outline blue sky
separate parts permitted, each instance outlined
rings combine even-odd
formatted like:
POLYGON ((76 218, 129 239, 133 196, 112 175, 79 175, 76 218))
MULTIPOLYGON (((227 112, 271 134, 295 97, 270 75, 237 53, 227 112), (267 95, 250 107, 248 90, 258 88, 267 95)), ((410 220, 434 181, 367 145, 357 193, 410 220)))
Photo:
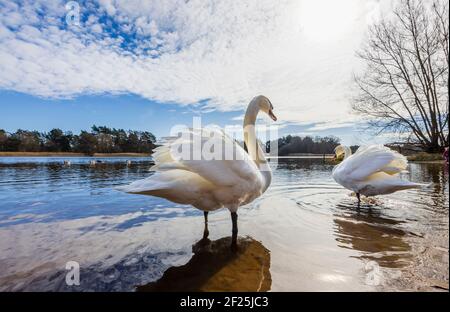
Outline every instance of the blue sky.
MULTIPOLYGON (((193 117, 201 117, 203 125, 217 125, 221 127, 232 125, 240 126, 242 122, 239 117, 244 113, 243 111, 221 112, 214 111, 203 113, 201 107, 195 106, 180 107, 176 104, 171 104, 154 102, 135 95, 100 95, 80 96, 73 99, 48 99, 11 91, 0 91, 2 113, 0 117, 0 128, 10 132, 20 129, 25 129, 43 131, 48 131, 54 128, 59 128, 77 133, 81 130, 89 129, 93 125, 106 125, 110 127, 137 130, 146 130, 152 132, 158 137, 168 136, 171 128, 178 124, 189 126, 193 124, 193 117)), ((309 131, 315 124, 298 125, 294 124, 287 124, 278 129, 279 136, 290 134, 303 136, 310 135, 328 136, 333 135, 339 137, 345 144, 362 144, 361 135, 369 136, 359 129, 351 126, 339 128, 309 131)))
POLYGON ((287 0, 209 1, 191 0, 144 1, 99 0, 70 2, 59 0, 16 1, 4 0, 0 5, 0 126, 9 131, 21 128, 45 131, 55 127, 77 132, 94 124, 120 128, 152 131, 157 137, 167 135, 174 124, 192 125, 192 116, 202 116, 204 124, 239 125, 247 104, 255 95, 264 94, 271 99, 278 117, 279 134, 320 135, 337 135, 347 144, 364 144, 370 137, 360 129, 361 118, 351 113, 350 107, 353 90, 352 77, 362 68, 354 53, 361 47, 367 27, 392 5, 391 0, 287 0))
POLYGON ((238 112, 212 113, 200 113, 198 107, 185 107, 181 108, 175 104, 164 104, 148 100, 136 95, 100 95, 80 96, 73 99, 47 99, 10 91, 1 91, 0 96, 2 104, 2 113, 0 117, 0 127, 8 131, 14 131, 19 128, 24 129, 35 129, 41 131, 48 131, 55 127, 75 132, 88 129, 94 124, 118 128, 137 130, 149 130, 159 137, 168 135, 171 127, 178 124, 191 125, 193 116, 201 116, 204 121, 222 126, 233 121, 231 119, 242 114, 238 112))

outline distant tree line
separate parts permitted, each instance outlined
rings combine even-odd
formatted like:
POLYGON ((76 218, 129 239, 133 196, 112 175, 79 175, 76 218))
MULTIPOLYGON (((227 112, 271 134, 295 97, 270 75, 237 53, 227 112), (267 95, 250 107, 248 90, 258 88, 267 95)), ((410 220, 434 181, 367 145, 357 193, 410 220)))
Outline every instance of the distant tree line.
MULTIPOLYGON (((278 155, 282 156, 286 156, 290 154, 300 153, 317 154, 333 154, 335 149, 340 143, 340 139, 336 137, 331 136, 327 137, 311 137, 309 136, 303 137, 288 135, 278 139, 278 155)), ((352 150, 356 149, 358 147, 352 147, 352 150)))
POLYGON ((125 152, 150 153, 155 146, 156 137, 150 132, 146 131, 138 131, 109 128, 105 126, 97 126, 93 125, 90 131, 82 131, 78 134, 74 134, 69 131, 64 131, 60 129, 53 129, 48 132, 29 131, 20 129, 13 133, 9 133, 4 130, 0 129, 0 151, 39 152, 75 152, 90 155, 97 153, 116 153, 125 152))

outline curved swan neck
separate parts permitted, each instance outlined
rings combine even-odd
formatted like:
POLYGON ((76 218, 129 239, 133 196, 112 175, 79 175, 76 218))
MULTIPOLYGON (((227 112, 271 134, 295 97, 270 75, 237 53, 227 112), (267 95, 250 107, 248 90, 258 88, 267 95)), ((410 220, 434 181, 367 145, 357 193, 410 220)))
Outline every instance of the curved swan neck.
POLYGON ((344 159, 345 159, 351 156, 352 154, 351 148, 347 146, 344 146, 344 159))
POLYGON ((247 108, 244 119, 244 130, 246 126, 255 126, 256 120, 258 114, 260 109, 258 105, 258 103, 255 99, 251 101, 247 108))
POLYGON ((247 108, 246 114, 245 114, 243 126, 244 142, 247 148, 247 151, 252 160, 255 162, 264 180, 264 184, 262 192, 265 192, 271 182, 272 176, 271 170, 269 164, 265 158, 264 153, 259 144, 257 139, 255 125, 257 116, 260 110, 259 101, 262 100, 258 97, 255 97, 250 103, 247 108))
POLYGON ((263 151, 258 143, 255 126, 257 116, 260 110, 258 103, 258 99, 254 99, 249 105, 246 112, 243 125, 244 129, 244 142, 247 148, 247 151, 251 158, 256 164, 258 168, 264 179, 264 183, 263 192, 267 189, 271 182, 272 176, 271 170, 269 165, 264 155, 263 151))
POLYGON ((258 114, 260 109, 258 103, 259 102, 255 99, 250 102, 250 103, 247 109, 244 120, 243 128, 244 138, 244 142, 247 148, 248 153, 252 159, 257 164, 260 169, 260 165, 268 163, 264 156, 264 153, 258 143, 255 126, 256 120, 258 114))

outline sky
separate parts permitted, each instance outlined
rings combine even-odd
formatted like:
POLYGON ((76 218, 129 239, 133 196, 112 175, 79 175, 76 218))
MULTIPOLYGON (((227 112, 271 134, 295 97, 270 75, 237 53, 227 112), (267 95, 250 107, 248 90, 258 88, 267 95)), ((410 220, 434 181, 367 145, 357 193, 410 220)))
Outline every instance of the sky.
MULTIPOLYGON (((46 131, 56 127, 76 132, 96 124, 119 128, 151 131, 159 137, 168 135, 172 126, 179 124, 191 125, 193 116, 202 116, 202 124, 240 125, 247 105, 254 96, 263 94, 270 98, 278 118, 279 134, 318 135, 336 135, 346 144, 364 144, 368 141, 380 140, 369 135, 359 116, 352 114, 350 107, 354 86, 351 79, 363 66, 355 55, 363 42, 368 26, 391 9, 394 0, 249 0, 243 1, 225 0, 205 1, 201 0, 129 1, 110 0, 88 1, 19 1, 1 0, 0 5, 0 127, 11 132, 19 128, 46 131)), ((269 124, 269 118, 262 118, 257 122, 269 124)))

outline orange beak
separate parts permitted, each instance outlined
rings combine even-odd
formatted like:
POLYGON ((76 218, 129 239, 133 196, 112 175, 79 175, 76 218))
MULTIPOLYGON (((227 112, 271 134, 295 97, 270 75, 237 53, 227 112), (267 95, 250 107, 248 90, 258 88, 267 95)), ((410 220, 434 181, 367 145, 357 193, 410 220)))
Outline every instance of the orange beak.
POLYGON ((268 114, 273 121, 277 121, 277 118, 274 114, 272 110, 271 111, 270 109, 268 114))

